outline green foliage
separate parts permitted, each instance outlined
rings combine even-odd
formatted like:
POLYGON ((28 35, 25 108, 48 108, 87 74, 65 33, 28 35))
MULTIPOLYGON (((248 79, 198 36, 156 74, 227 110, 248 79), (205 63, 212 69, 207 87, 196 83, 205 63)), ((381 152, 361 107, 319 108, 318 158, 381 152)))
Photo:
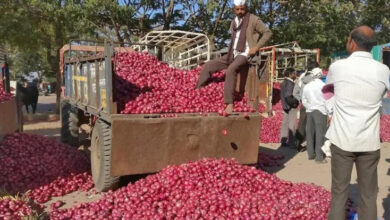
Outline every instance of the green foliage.
MULTIPOLYGON (((122 42, 122 43, 136 41, 150 30, 155 29, 179 29, 205 33, 214 42, 217 49, 225 47, 230 37, 229 26, 234 14, 232 10, 232 0, 82 0, 3 0, 0 6, 0 42, 4 42, 12 53, 10 58, 14 59, 11 70, 17 72, 26 72, 28 68, 35 71, 39 69, 47 75, 52 75, 58 72, 58 50, 72 39, 107 39, 122 42)), ((332 0, 247 0, 247 5, 250 12, 259 16, 273 31, 273 37, 270 45, 298 40, 301 46, 307 48, 320 48, 324 56, 344 49, 347 36, 354 27, 365 24, 374 28, 378 34, 378 43, 390 42, 390 0, 375 0, 371 1, 359 0, 344 1, 332 0)))

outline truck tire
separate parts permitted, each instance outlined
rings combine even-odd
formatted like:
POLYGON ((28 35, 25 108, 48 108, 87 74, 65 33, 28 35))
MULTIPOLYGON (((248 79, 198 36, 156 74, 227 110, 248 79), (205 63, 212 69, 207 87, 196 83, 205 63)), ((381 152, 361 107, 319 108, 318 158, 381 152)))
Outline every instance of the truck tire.
POLYGON ((66 100, 65 100, 61 102, 61 140, 62 142, 75 147, 79 147, 79 126, 78 109, 74 107, 66 100))
POLYGON ((97 120, 94 127, 92 131, 91 148, 91 164, 92 174, 93 180, 95 184, 95 187, 99 192, 117 188, 119 181, 119 177, 114 177, 110 175, 111 167, 111 129, 110 125, 105 122, 101 120, 97 120))

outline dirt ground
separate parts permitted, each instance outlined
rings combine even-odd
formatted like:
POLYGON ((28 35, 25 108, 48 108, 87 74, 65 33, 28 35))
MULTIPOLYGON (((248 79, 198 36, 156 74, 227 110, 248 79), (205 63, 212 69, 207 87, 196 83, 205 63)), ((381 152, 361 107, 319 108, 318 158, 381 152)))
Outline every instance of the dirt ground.
MULTIPOLYGON (((326 164, 318 164, 308 160, 306 152, 298 153, 293 149, 279 148, 279 144, 265 144, 261 143, 259 151, 277 155, 284 155, 283 166, 268 168, 267 172, 274 173, 281 179, 296 182, 313 183, 317 185, 322 186, 329 190, 331 185, 330 161, 326 164)), ((390 143, 383 143, 381 151, 381 159, 378 166, 379 188, 377 204, 378 208, 378 216, 382 219, 390 219, 390 143)), ((60 123, 58 120, 48 121, 44 121, 41 116, 38 120, 31 120, 24 125, 24 131, 28 133, 33 133, 54 138, 59 139, 60 135, 60 123)), ((101 197, 102 194, 94 195, 89 192, 76 192, 65 196, 55 198, 47 203, 49 204, 58 200, 66 202, 62 208, 68 208, 81 203, 93 201, 101 197)), ((54 110, 53 105, 54 95, 47 97, 40 97, 40 101, 45 105, 40 112, 43 114, 52 114, 54 110)), ((358 189, 356 179, 356 172, 354 169, 351 181, 350 196, 353 201, 358 205, 358 189)))

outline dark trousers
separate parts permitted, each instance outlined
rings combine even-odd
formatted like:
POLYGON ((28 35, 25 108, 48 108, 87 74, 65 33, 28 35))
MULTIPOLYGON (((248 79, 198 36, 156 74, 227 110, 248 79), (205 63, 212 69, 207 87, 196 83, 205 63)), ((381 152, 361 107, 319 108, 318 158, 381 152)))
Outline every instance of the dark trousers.
MULTIPOLYGON (((243 73, 248 71, 248 61, 247 57, 239 55, 235 58, 230 65, 227 60, 227 55, 220 58, 212 60, 204 64, 201 71, 200 76, 196 85, 196 89, 206 85, 210 79, 213 73, 226 69, 226 74, 224 88, 224 100, 225 104, 233 104, 234 99, 234 95, 236 84, 236 79, 239 72, 243 73)), ((240 89, 241 90, 241 85, 246 83, 241 82, 240 89)), ((242 77, 246 79, 246 77, 242 77)), ((245 85, 243 88, 245 89, 245 85)))
POLYGON ((296 139, 298 143, 296 144, 300 145, 305 141, 306 137, 306 128, 307 118, 306 109, 302 104, 300 110, 300 115, 299 119, 298 128, 296 132, 296 139))
POLYGON ((332 194, 331 207, 328 217, 329 220, 346 220, 346 215, 345 207, 349 193, 349 188, 353 163, 356 165, 358 186, 359 190, 359 200, 360 198, 358 213, 359 220, 377 220, 377 207, 376 203, 378 190, 378 183, 377 168, 380 157, 380 150, 368 152, 348 152, 341 149, 334 145, 331 145, 331 163, 332 183, 331 190, 332 194))
POLYGON ((323 114, 319 111, 315 110, 312 112, 307 113, 306 133, 307 147, 307 151, 309 159, 314 159, 314 158, 319 161, 323 160, 325 156, 321 149, 323 145, 325 140, 325 136, 327 125, 327 116, 323 114))
POLYGON ((4 91, 7 91, 5 92, 10 93, 10 79, 9 78, 5 78, 7 79, 3 80, 3 87, 4 91))

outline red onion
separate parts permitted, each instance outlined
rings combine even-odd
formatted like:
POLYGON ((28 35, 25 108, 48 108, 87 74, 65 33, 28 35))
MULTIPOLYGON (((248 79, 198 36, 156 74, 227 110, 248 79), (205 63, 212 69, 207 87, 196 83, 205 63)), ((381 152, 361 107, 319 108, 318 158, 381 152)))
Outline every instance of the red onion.
POLYGON ((80 189, 87 190, 93 187, 93 183, 90 173, 90 166, 88 157, 85 153, 76 149, 60 143, 55 140, 32 134, 16 133, 11 135, 6 136, 4 140, 0 145, 0 180, 0 184, 4 189, 12 194, 21 193, 28 191, 27 196, 42 204, 47 201, 52 197, 61 196, 80 189))
POLYGON ((233 219, 326 219, 330 204, 330 193, 323 188, 310 184, 293 184, 279 179, 275 176, 248 166, 239 165, 235 160, 219 159, 221 160, 205 159, 199 161, 177 166, 169 166, 157 174, 149 176, 114 192, 109 192, 99 201, 77 205, 69 209, 53 211, 50 215, 51 219, 79 219, 84 218, 113 219, 213 219, 220 218, 233 219))
POLYGON ((390 142, 390 115, 383 115, 381 119, 380 128, 380 136, 383 142, 390 142))
MULTIPOLYGON (((169 67, 168 65, 160 62, 153 56, 146 53, 133 52, 131 53, 118 53, 115 58, 115 98, 122 114, 158 114, 169 115, 173 113, 188 113, 217 112, 223 110, 225 106, 223 99, 223 91, 225 72, 220 72, 214 73, 210 83, 206 86, 198 90, 194 89, 200 72, 201 68, 188 71, 181 70, 169 67)), ((247 95, 243 96, 235 93, 234 112, 253 112, 254 110, 247 105, 247 95)))
POLYGON ((15 220, 22 219, 22 217, 31 215, 33 211, 32 207, 25 202, 25 201, 14 199, 6 198, 8 199, 2 199, 0 196, 0 219, 10 219, 15 220))
POLYGON ((3 102, 8 101, 12 98, 12 94, 8 93, 3 89, 3 86, 0 80, 0 103, 3 102))

